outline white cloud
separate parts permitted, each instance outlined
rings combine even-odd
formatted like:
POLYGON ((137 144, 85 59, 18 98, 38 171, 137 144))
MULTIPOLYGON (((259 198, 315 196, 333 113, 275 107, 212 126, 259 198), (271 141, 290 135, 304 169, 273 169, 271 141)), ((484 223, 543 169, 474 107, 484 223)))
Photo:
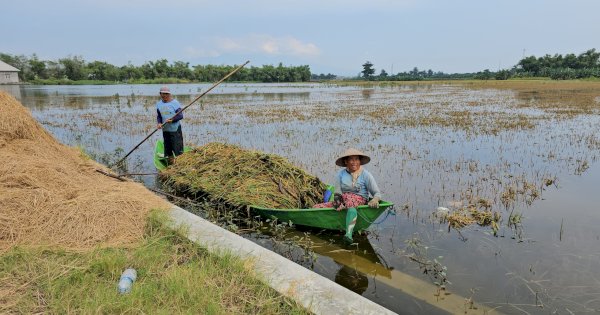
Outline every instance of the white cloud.
POLYGON ((245 37, 237 38, 222 37, 215 40, 215 45, 216 49, 220 54, 231 53, 264 53, 270 55, 285 55, 305 57, 320 55, 320 50, 314 43, 307 43, 291 36, 277 37, 266 35, 261 35, 253 34, 245 37))
POLYGON ((277 42, 272 40, 267 40, 260 44, 260 50, 265 53, 274 55, 279 54, 279 46, 277 42))
POLYGON ((218 45, 222 50, 227 51, 233 51, 242 50, 242 48, 239 43, 232 39, 228 38, 222 38, 217 40, 218 44, 218 45))
POLYGON ((298 40, 294 38, 289 38, 288 40, 288 44, 289 46, 292 50, 293 51, 299 55, 317 55, 319 54, 319 50, 317 46, 311 43, 307 43, 305 44, 298 40))

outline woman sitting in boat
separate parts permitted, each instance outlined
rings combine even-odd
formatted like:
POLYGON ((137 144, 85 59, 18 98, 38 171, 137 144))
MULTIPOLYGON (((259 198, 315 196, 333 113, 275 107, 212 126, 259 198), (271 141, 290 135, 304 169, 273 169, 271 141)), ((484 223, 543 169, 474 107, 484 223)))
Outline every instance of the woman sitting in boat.
POLYGON ((327 202, 315 205, 314 208, 336 208, 337 212, 343 209, 348 209, 346 220, 346 233, 343 239, 348 242, 352 242, 352 234, 357 218, 356 206, 368 204, 372 208, 378 208, 381 197, 381 193, 373 176, 365 169, 361 166, 370 162, 370 157, 358 150, 350 148, 343 153, 335 162, 336 166, 345 167, 338 172, 338 182, 341 192, 341 201, 335 202, 327 202), (368 201, 370 195, 372 199, 368 201))

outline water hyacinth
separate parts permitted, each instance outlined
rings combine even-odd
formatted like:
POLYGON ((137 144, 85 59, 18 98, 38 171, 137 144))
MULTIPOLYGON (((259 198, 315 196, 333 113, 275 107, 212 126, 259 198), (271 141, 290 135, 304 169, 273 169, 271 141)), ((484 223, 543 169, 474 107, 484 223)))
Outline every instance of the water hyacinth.
POLYGON ((229 206, 236 208, 244 208, 250 205, 268 208, 282 208, 286 209, 301 208, 310 208, 315 204, 321 202, 326 185, 318 178, 293 165, 283 157, 258 151, 247 150, 235 145, 220 143, 211 143, 196 148, 177 157, 175 163, 160 173, 160 177, 166 186, 173 190, 176 194, 186 196, 196 200, 205 200, 216 203, 225 203, 229 206))

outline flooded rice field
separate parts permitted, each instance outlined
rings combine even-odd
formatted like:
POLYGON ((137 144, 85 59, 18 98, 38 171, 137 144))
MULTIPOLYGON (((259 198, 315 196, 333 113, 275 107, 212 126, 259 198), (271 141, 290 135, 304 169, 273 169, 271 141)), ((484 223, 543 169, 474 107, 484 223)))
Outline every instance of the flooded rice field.
MULTIPOLYGON (((419 83, 382 85, 274 84, 222 84, 187 110, 182 124, 186 145, 225 142, 280 155, 326 182, 334 183, 335 159, 345 149, 353 146, 372 156, 366 168, 374 175, 386 199, 395 204, 395 212, 385 213, 371 227, 368 234, 354 238, 357 243, 346 247, 339 241, 342 235, 275 226, 262 232, 237 230, 242 235, 398 313, 452 313, 563 314, 600 312, 600 165, 600 83, 578 82, 465 82, 461 83, 419 83)), ((116 86, 0 86, 21 101, 47 130, 63 143, 82 148, 100 162, 108 163, 123 156, 155 128, 159 85, 120 85, 116 86)), ((156 173, 151 159, 155 141, 161 137, 159 131, 127 159, 129 173, 156 173)), ((174 95, 185 106, 211 85, 207 84, 171 85, 174 95)), ((138 177, 150 188, 156 186, 154 176, 138 177)))

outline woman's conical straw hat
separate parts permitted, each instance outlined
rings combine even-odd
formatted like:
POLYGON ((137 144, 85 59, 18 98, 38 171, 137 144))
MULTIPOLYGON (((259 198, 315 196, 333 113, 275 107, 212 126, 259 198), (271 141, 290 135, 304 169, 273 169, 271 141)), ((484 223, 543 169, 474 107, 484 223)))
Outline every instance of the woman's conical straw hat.
POLYGON ((351 149, 347 149, 336 161, 335 164, 338 166, 342 167, 346 167, 345 163, 345 159, 350 156, 359 156, 360 158, 361 165, 364 165, 370 162, 370 157, 358 150, 353 148, 349 148, 351 149))

